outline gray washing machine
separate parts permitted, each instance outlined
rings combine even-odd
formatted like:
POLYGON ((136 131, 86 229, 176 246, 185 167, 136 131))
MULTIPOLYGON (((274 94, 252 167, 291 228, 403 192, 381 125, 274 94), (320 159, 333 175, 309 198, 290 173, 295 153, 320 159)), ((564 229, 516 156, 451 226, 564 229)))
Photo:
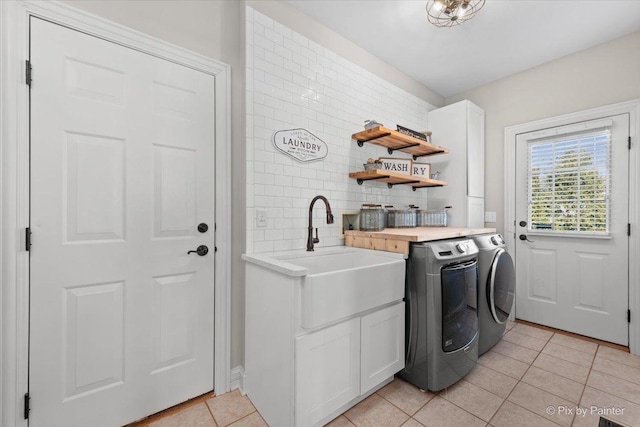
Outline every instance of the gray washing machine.
POLYGON ((418 243, 412 244, 407 262, 405 304, 406 320, 406 358, 405 369, 399 374, 402 378, 422 389, 436 391, 452 385, 474 368, 478 354, 478 327, 477 306, 478 272, 477 263, 478 249, 471 239, 418 243))
POLYGON ((479 331, 478 350, 479 356, 490 350, 501 339, 506 327, 506 322, 511 312, 513 306, 515 293, 515 273, 513 261, 506 249, 505 241, 500 234, 491 234, 471 237, 479 249, 478 260, 479 279, 478 298, 478 327, 479 331))

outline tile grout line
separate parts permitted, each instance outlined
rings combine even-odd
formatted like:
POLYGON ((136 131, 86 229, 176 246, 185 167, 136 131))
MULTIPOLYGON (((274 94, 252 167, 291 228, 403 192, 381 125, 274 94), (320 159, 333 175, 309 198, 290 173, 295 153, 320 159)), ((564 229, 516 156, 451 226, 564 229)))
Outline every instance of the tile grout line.
POLYGON ((149 427, 150 425, 162 420, 181 413, 186 410, 198 406, 201 402, 206 404, 206 400, 216 397, 214 391, 210 391, 199 396, 197 396, 184 402, 177 404, 171 407, 138 420, 124 426, 125 427, 149 427), (210 393, 215 395, 213 397, 209 397, 210 393))
MULTIPOLYGON (((517 359, 513 357, 497 352, 500 355, 516 361, 525 364, 532 365, 517 359)), ((519 378, 514 377, 511 375, 493 369, 493 370, 511 378, 515 379, 519 381, 520 381, 521 377, 519 378)), ((487 368, 492 369, 491 367, 481 364, 483 367, 487 368)), ((489 351, 486 352, 489 353, 489 351)))
POLYGON ((600 344, 596 344, 596 352, 592 354, 588 352, 572 347, 570 347, 561 343, 554 342, 550 344, 552 344, 568 349, 580 352, 588 355, 593 355, 591 356, 595 357, 597 350, 601 345, 600 344))
MULTIPOLYGON (((392 402, 384 397, 383 395, 379 394, 379 391, 383 389, 384 387, 379 390, 377 390, 374 394, 378 395, 381 398, 389 403, 393 406, 400 410, 402 413, 406 414, 411 418, 432 400, 439 394, 439 392, 435 393, 433 397, 429 399, 417 410, 413 414, 408 414, 403 410, 392 402)), ((434 392, 428 391, 424 391, 416 386, 412 385, 413 386, 417 388, 422 393, 432 393, 434 392)), ((394 374, 394 379, 392 382, 396 380, 396 378, 394 374)), ((410 385, 411 383, 406 382, 410 385)))
MULTIPOLYGON (((581 392, 580 397, 578 403, 578 407, 580 407, 589 379, 593 370, 593 364, 597 355, 600 345, 598 344, 595 352, 592 359, 588 374, 581 392)), ((575 415, 574 417, 574 423, 575 421, 575 415)))
MULTIPOLYGON (((466 409, 461 407, 455 403, 445 398, 440 396, 443 391, 448 391, 448 386, 446 388, 435 393, 427 390, 426 392, 434 393, 434 396, 422 405, 413 415, 409 415, 409 419, 413 419, 414 415, 416 414, 437 397, 440 397, 445 400, 449 403, 466 412, 474 417, 479 419, 484 422, 481 418, 474 414, 473 414, 466 409)), ((383 399, 388 402, 395 407, 405 414, 405 412, 394 404, 383 397, 383 396, 379 395, 383 399)), ((482 389, 492 394, 489 390, 482 389)), ((414 420, 421 425, 423 424, 416 420, 414 420)), ((407 419, 403 424, 407 422, 407 419)), ((461 382, 464 378, 460 380, 461 382)), ((480 388, 482 387, 476 386, 480 388)), ((378 394, 378 392, 374 393, 378 394)))
POLYGON ((264 420, 260 414, 254 406, 254 410, 251 412, 235 420, 231 423, 224 427, 230 427, 242 420, 248 417, 254 413, 258 412, 258 414, 263 421, 265 421, 264 420))
MULTIPOLYGON (((560 360, 564 362, 569 363, 578 367, 587 368, 586 366, 575 363, 571 361, 567 360, 561 358, 548 353, 544 353, 545 356, 554 358, 560 360)), ((537 365, 536 368, 543 370, 546 372, 559 376, 563 378, 571 380, 575 382, 579 382, 574 379, 568 377, 564 375, 552 372, 537 365)), ((587 381, 589 375, 591 371, 591 366, 596 355, 592 356, 592 361, 589 367, 588 366, 589 371, 587 374, 587 381)), ((544 348, 543 348, 538 355, 531 364, 532 367, 533 364, 543 352, 544 348)), ((579 350, 568 347, 565 347, 577 351, 581 351, 579 350)), ((581 352, 587 354, 589 353, 581 352)), ((585 382, 586 385, 586 379, 585 382)))
MULTIPOLYGON (((217 420, 216 420, 208 403, 205 400, 205 406, 206 406, 209 413, 214 423, 215 427, 219 427, 218 426, 217 420)), ((216 397, 215 395, 214 398, 216 397)))
MULTIPOLYGON (((522 381, 522 380, 526 374, 533 365, 533 364, 542 352, 542 350, 540 350, 534 359, 529 365, 527 369, 523 374, 516 384, 509 393, 507 397, 505 398, 500 406, 496 411, 487 424, 490 425, 504 404, 504 403, 508 401, 512 404, 517 406, 535 415, 541 416, 540 415, 522 406, 515 402, 509 400, 509 398, 517 387, 522 381)), ((547 418, 540 416, 543 418, 561 427, 560 425, 552 421, 547 418)), ((553 336, 553 334, 547 339, 547 344, 553 336)), ((505 355, 504 355, 506 357, 510 357, 505 355)), ((512 343, 516 345, 518 344, 512 343)), ((524 383, 528 385, 528 383, 524 383)), ((573 419, 572 422, 573 425, 573 419)))
MULTIPOLYGON (((547 338, 543 338, 539 336, 536 336, 528 334, 524 332, 520 332, 519 330, 515 330, 515 327, 513 328, 503 335, 503 337, 509 333, 513 332, 513 333, 538 340, 544 340, 546 345, 554 334, 552 332, 552 335, 547 338)), ((513 344, 519 345, 526 348, 531 348, 529 349, 536 350, 529 347, 524 346, 520 344, 512 342, 513 341, 505 340, 513 344)))
MULTIPOLYGON (((583 395, 587 386, 591 387, 593 389, 614 397, 629 403, 633 405, 640 406, 640 403, 637 403, 630 400, 617 394, 612 393, 612 392, 607 390, 603 390, 592 385, 588 385, 585 382, 585 387, 583 391, 583 395)), ((628 382, 634 385, 640 386, 640 384, 637 384, 622 378, 617 377, 608 373, 597 370, 594 371, 599 374, 614 378, 616 380, 620 380, 628 382)), ((592 367, 589 373, 589 377, 593 369, 592 367)))
POLYGON ((563 330, 535 323, 520 319, 516 319, 518 323, 535 328, 551 332, 558 335, 574 339, 580 341, 592 343, 601 346, 621 351, 630 355, 629 347, 586 336, 563 330))
MULTIPOLYGON (((532 349, 528 347, 523 346, 519 344, 514 343, 510 341, 505 340, 505 342, 507 342, 511 345, 513 345, 522 349, 529 351, 534 351, 539 354, 542 351, 532 349)), ((513 357, 504 353, 497 349, 495 349, 495 347, 490 350, 495 352, 507 357, 511 357, 513 359, 518 360, 524 363, 529 363, 513 357)))
MULTIPOLYGON (((525 382, 523 383, 532 387, 545 392, 562 399, 569 400, 552 392, 547 390, 542 389, 532 384, 525 382)), ((581 384, 572 379, 566 377, 546 370, 540 367, 536 366, 536 368, 556 376, 573 381, 579 384, 581 384)), ((576 405, 580 407, 580 403, 583 394, 586 387, 586 382, 588 379, 590 373, 590 369, 584 384, 582 384, 582 390, 580 396, 576 405)), ((542 349, 536 358, 531 364, 529 370, 528 368, 527 373, 532 366, 533 368, 533 364, 540 354, 542 354, 542 349)), ((576 414, 573 414, 571 422, 571 427, 575 421, 576 414)), ((551 342, 551 338, 555 335, 555 333, 548 339, 547 344, 551 342)), ((546 353, 544 354, 548 356, 555 357, 550 355, 546 353)), ((522 378, 526 375, 526 371, 525 373, 522 378)), ((517 403, 513 402, 512 403, 517 405, 517 403)), ((548 418, 544 417, 543 418, 548 420, 548 418)), ((518 381, 522 383, 522 380, 518 381)), ((564 360, 563 358, 559 360, 564 360)), ((544 346, 543 349, 544 351, 544 346)), ((525 409, 527 408, 522 408, 525 409)))
MULTIPOLYGON (((470 412, 467 409, 463 408, 457 404, 444 397, 441 397, 449 403, 466 412, 476 418, 487 424, 489 424, 489 422, 470 412)), ((500 396, 498 396, 491 392, 481 387, 477 386, 475 386, 482 389, 489 393, 502 399, 500 396)), ((464 381, 464 376, 462 379, 452 385, 452 386, 459 383, 459 382, 464 381)), ((473 385, 476 385, 467 381, 466 382, 473 385)), ((448 387, 444 389, 442 389, 448 391, 448 387)), ((502 402, 500 406, 501 407, 504 402, 502 402)), ((492 419, 495 414, 490 418, 492 419)), ((440 393, 439 391, 438 396, 440 393)), ((496 412, 497 414, 497 409, 496 412)))

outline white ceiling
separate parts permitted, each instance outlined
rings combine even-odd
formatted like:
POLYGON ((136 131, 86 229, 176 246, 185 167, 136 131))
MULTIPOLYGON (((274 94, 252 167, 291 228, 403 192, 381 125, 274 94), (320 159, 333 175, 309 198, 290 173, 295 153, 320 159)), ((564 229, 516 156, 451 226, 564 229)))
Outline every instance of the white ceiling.
POLYGON ((453 28, 438 28, 427 22, 425 13, 426 1, 352 0, 290 0, 294 7, 405 73, 441 95, 447 97, 530 68, 555 59, 611 40, 640 29, 640 0, 487 0, 484 6, 473 19, 453 28))

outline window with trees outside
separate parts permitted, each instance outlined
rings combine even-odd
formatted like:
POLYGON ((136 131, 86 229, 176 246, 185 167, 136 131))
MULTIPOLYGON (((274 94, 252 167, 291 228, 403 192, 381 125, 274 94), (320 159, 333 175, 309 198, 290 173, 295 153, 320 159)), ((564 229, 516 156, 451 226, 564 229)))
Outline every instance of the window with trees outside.
POLYGON ((601 128, 578 133, 560 135, 528 141, 528 229, 534 232, 558 234, 601 235, 605 236, 609 234, 610 210, 610 183, 611 133, 609 128, 601 128))

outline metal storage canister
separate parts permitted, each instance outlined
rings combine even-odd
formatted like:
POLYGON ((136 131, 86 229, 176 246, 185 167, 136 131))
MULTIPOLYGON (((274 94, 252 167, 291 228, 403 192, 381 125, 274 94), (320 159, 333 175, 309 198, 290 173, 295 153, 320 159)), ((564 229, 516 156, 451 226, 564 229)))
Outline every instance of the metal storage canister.
POLYGON ((389 227, 389 222, 388 215, 389 211, 391 211, 395 209, 393 205, 385 205, 384 210, 384 222, 385 228, 389 227))
POLYGON ((444 227, 448 226, 448 214, 446 210, 448 207, 444 209, 439 211, 417 210, 417 223, 419 227, 424 227, 428 226, 435 227, 444 227))
POLYGON ((385 219, 384 210, 381 205, 373 204, 363 204, 360 213, 360 217, 359 226, 360 230, 365 231, 380 231, 384 230, 385 226, 385 219))
POLYGON ((391 209, 387 211, 387 226, 391 228, 411 228, 416 227, 416 213, 414 208, 410 208, 408 209, 391 209))

